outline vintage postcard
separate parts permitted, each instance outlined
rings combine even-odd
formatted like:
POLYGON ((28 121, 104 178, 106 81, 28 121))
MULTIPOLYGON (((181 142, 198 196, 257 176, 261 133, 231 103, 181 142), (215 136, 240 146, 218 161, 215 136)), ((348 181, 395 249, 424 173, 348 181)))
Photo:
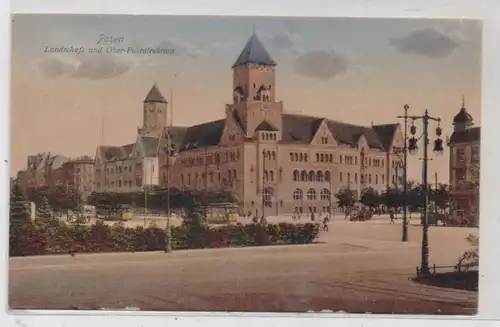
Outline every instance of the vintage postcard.
POLYGON ((12 16, 12 137, 10 213, 9 306, 13 309, 115 309, 177 311, 299 312, 318 311, 355 313, 475 315, 478 296, 479 182, 481 106, 481 22, 474 20, 334 18, 300 18, 20 14, 12 16))

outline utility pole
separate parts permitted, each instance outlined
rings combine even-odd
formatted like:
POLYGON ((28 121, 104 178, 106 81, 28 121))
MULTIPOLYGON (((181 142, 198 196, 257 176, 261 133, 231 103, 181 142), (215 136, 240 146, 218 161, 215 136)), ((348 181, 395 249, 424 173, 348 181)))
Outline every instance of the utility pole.
POLYGON ((408 190, 407 171, 408 165, 407 161, 408 143, 407 145, 408 139, 407 128, 409 115, 408 114, 409 107, 406 103, 404 107, 404 112, 405 112, 404 116, 397 116, 397 118, 404 120, 404 135, 403 158, 403 209, 402 238, 402 242, 408 242, 408 232, 407 201, 408 195, 407 197, 408 190))
MULTIPOLYGON (((208 168, 208 149, 209 148, 205 147, 204 152, 204 199, 203 203, 204 207, 204 219, 206 222, 207 216, 207 188, 208 168)), ((231 180, 231 175, 230 178, 231 180)))
POLYGON ((262 217, 265 217, 265 175, 265 167, 266 155, 265 150, 262 150, 262 189, 261 193, 262 199, 262 217))
MULTIPOLYGON (((436 133, 438 137, 434 142, 434 152, 437 154, 442 154, 444 150, 440 137, 442 133, 442 131, 439 125, 441 119, 430 116, 429 117, 428 110, 425 110, 425 114, 422 116, 409 116, 413 121, 418 120, 422 120, 423 124, 423 149, 424 153, 423 160, 423 188, 424 202, 423 219, 422 223, 423 227, 422 235, 421 258, 420 274, 426 275, 430 274, 429 263, 428 217, 429 197, 428 186, 428 161, 431 160, 428 153, 429 137, 428 127, 430 121, 434 121, 438 122, 438 126, 436 129, 436 133)), ((414 136, 416 133, 416 127, 412 124, 411 134, 413 135, 409 142, 409 146, 408 150, 415 153, 418 148, 417 143, 418 139, 414 136)))
POLYGON ((171 185, 170 180, 170 166, 171 144, 171 138, 170 131, 167 131, 167 142, 166 157, 166 161, 167 193, 167 213, 166 236, 166 242, 165 253, 168 253, 172 252, 172 244, 171 221, 171 215, 170 192, 171 185))

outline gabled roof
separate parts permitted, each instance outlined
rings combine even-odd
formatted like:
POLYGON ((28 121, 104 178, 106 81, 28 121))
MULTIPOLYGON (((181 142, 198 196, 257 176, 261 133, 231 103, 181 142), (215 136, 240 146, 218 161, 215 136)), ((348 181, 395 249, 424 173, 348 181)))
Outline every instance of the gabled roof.
POLYGON ((377 134, 385 150, 388 151, 391 145, 395 135, 395 133, 399 125, 399 124, 395 123, 397 124, 392 124, 374 125, 373 128, 377 134))
POLYGON ((330 131, 337 142, 354 147, 358 142, 362 134, 366 139, 368 144, 371 148, 382 149, 384 148, 380 139, 376 131, 371 127, 359 126, 317 117, 293 114, 283 114, 283 129, 282 142, 287 143, 310 143, 314 137, 322 122, 325 121, 330 131))
POLYGON ((274 131, 279 131, 279 130, 268 122, 269 121, 264 120, 256 127, 255 131, 271 131, 276 132, 274 131))
POLYGON ((462 131, 456 131, 451 135, 450 140, 449 139, 450 144, 465 143, 477 142, 480 141, 481 128, 479 127, 471 127, 473 128, 469 128, 462 131))
POLYGON ((218 145, 222 136, 225 125, 226 119, 218 120, 197 125, 193 126, 187 128, 182 145, 179 151, 184 151, 199 148, 201 148, 218 145))
POLYGON ((121 146, 99 146, 98 149, 104 161, 109 161, 124 160, 130 158, 130 156, 134 147, 135 143, 131 143, 133 144, 129 144, 121 146))
POLYGON ((243 65, 250 64, 257 64, 271 66, 276 66, 277 64, 271 57, 255 33, 254 32, 247 42, 236 61, 232 67, 233 68, 243 65))
POLYGON ((163 96, 158 88, 156 84, 154 84, 148 94, 144 100, 144 103, 167 103, 166 99, 163 96))

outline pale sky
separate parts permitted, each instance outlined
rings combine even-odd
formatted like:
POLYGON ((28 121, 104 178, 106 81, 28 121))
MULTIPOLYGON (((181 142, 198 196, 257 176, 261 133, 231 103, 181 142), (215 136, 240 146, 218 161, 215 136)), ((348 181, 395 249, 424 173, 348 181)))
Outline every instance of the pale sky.
MULTIPOLYGON (((410 105, 410 114, 420 115, 428 108, 431 115, 441 117, 445 137, 452 134, 452 118, 460 110, 463 94, 466 106, 478 126, 481 122, 481 26, 479 21, 455 20, 317 18, 256 18, 152 16, 40 15, 17 15, 13 17, 12 88, 12 145, 11 174, 25 168, 27 155, 48 151, 67 156, 94 155, 98 144, 117 145, 134 142, 138 128, 142 123, 142 102, 153 83, 157 83, 164 96, 170 101, 170 89, 174 96, 174 125, 191 125, 224 117, 224 104, 232 101, 232 65, 254 29, 277 64, 276 99, 283 100, 286 111, 324 117, 361 125, 393 123, 403 111, 404 103, 410 105), (157 55, 107 54, 103 53, 65 54, 44 53, 45 47, 71 46, 89 48, 95 46, 101 35, 123 37, 123 42, 116 47, 157 46, 174 49, 174 54, 157 55)), ((448 151, 442 156, 430 162, 429 175, 437 171, 439 181, 446 182, 448 178, 448 151)), ((420 153, 410 160, 409 178, 421 180, 420 153)), ((431 141, 435 136, 432 125, 431 141)))

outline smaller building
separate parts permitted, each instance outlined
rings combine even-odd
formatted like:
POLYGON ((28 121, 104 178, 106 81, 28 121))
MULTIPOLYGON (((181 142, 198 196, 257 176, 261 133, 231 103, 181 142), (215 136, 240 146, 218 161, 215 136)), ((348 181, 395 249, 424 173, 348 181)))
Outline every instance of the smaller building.
POLYGON ((85 198, 93 192, 94 188, 94 159, 86 156, 74 159, 70 159, 61 165, 59 168, 52 170, 51 175, 51 185, 63 185, 69 188, 76 190, 85 198))
POLYGON ((467 111, 463 102, 459 113, 455 116, 453 121, 454 131, 449 140, 450 154, 450 212, 453 218, 462 220, 467 219, 472 225, 478 225, 479 221, 479 200, 480 154, 480 127, 474 127, 473 118, 467 111))

